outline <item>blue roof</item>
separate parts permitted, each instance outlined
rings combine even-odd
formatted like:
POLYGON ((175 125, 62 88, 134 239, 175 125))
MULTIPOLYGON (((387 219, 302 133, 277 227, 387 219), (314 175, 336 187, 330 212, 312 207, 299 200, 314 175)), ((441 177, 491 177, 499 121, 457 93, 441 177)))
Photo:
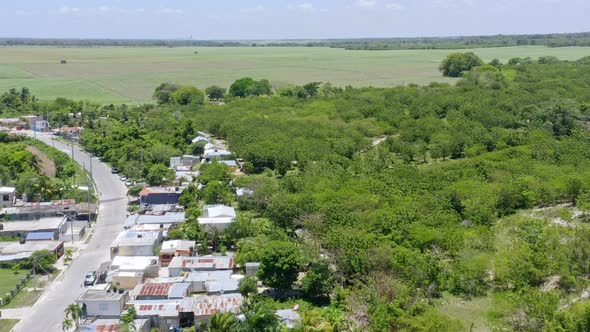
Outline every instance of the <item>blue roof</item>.
POLYGON ((53 240, 54 238, 54 232, 30 232, 32 233, 28 233, 26 237, 26 240, 53 240))

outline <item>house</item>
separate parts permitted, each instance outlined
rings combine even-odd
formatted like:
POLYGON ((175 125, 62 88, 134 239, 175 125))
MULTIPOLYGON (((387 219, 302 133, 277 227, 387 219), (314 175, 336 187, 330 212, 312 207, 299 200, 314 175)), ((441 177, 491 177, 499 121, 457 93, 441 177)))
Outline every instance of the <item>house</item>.
POLYGON ((211 138, 210 135, 207 134, 203 132, 198 131, 197 133, 198 135, 192 141, 192 143, 204 142, 208 143, 209 142, 211 138))
POLYGON ((213 160, 220 160, 228 157, 232 155, 232 153, 231 152, 224 149, 205 149, 203 156, 204 156, 206 162, 209 162, 213 160))
POLYGON ((43 120, 42 116, 34 115, 27 115, 25 116, 20 116, 19 119, 23 124, 25 129, 34 129, 35 125, 35 124, 37 121, 41 121, 43 120))
POLYGON ((30 257, 35 251, 46 250, 53 252, 60 258, 64 253, 64 241, 24 241, 23 243, 19 242, 0 242, 0 262, 6 262, 24 259, 30 257))
POLYGON ((143 273, 145 277, 157 277, 159 272, 159 264, 158 257, 152 256, 116 256, 112 259, 111 266, 112 271, 128 272, 132 272, 143 273))
POLYGON ((116 292, 101 290, 88 290, 78 297, 75 302, 82 307, 82 317, 91 317, 95 316, 100 317, 118 317, 125 308, 125 304, 129 298, 127 291, 120 292, 116 292))
POLYGON ((224 294, 222 295, 211 295, 199 296, 195 298, 194 309, 193 308, 195 322, 199 323, 199 324, 207 322, 211 316, 218 312, 221 313, 230 312, 228 313, 238 314, 243 301, 243 298, 241 294, 224 294))
POLYGON ((9 207, 14 205, 15 201, 15 194, 16 188, 12 187, 0 187, 0 207, 9 207))
POLYGON ((301 318, 299 314, 294 310, 290 309, 285 309, 283 310, 276 310, 276 312, 275 313, 280 323, 288 329, 293 329, 298 326, 301 322, 301 318))
POLYGON ((190 283, 193 291, 198 293, 203 292, 207 292, 207 282, 214 282, 219 280, 223 281, 226 280, 230 280, 233 272, 232 270, 220 270, 218 271, 203 271, 191 272, 185 273, 184 277, 185 282, 190 283))
POLYGON ((132 297, 137 301, 144 300, 155 300, 178 299, 182 299, 188 296, 192 291, 190 283, 179 283, 166 282, 162 283, 149 283, 136 286, 132 293, 132 297))
POLYGON ((111 245, 110 249, 111 255, 111 259, 117 255, 124 256, 153 256, 155 248, 160 244, 162 237, 162 232, 147 232, 128 230, 123 230, 117 237, 111 245))
MULTIPOLYGON (((77 331, 80 332, 116 332, 121 330, 119 328, 120 324, 120 318, 97 318, 93 317, 93 318, 82 321, 77 331)), ((134 323, 135 329, 134 327, 133 331, 140 332, 149 332, 151 328, 151 320, 147 319, 135 319, 134 323)))
POLYGON ((186 327, 188 328, 194 326, 195 317, 194 312, 194 308, 196 299, 191 297, 180 299, 156 300, 147 300, 131 301, 127 304, 135 307, 137 316, 139 318, 149 318, 152 322, 152 326, 154 326, 161 331, 171 331, 176 328, 181 327, 186 327))
POLYGON ((76 137, 80 135, 81 127, 62 127, 58 129, 57 133, 59 136, 66 137, 76 137))
POLYGON ((237 162, 234 160, 221 160, 218 162, 226 165, 231 168, 237 168, 238 166, 237 162))
POLYGON ((190 167, 192 168, 196 163, 200 161, 200 157, 191 155, 183 155, 181 158, 180 166, 190 167))
POLYGON ((170 163, 169 161, 170 167, 171 169, 176 170, 177 168, 177 167, 181 166, 181 157, 170 157, 170 163))
POLYGON ((181 275, 181 272, 200 271, 230 270, 235 269, 235 261, 233 256, 217 256, 207 255, 209 256, 193 257, 185 257, 177 256, 172 259, 168 266, 169 276, 173 277, 181 275))
POLYGON ((124 228, 129 228, 135 225, 140 225, 155 224, 164 229, 168 225, 170 226, 185 222, 185 212, 169 212, 162 215, 149 215, 147 214, 143 215, 135 214, 128 216, 124 224, 124 228))
POLYGON ((51 237, 47 240, 54 240, 59 238, 60 234, 66 232, 67 228, 67 219, 64 215, 59 217, 45 217, 37 220, 21 221, 9 221, 0 223, 0 236, 13 237, 27 237, 28 234, 42 232, 47 233, 51 233, 51 237))
POLYGON ((181 240, 170 240, 168 241, 164 241, 160 250, 160 262, 162 267, 167 267, 173 257, 178 256, 193 256, 196 243, 195 241, 181 240))
POLYGON ((163 238, 166 238, 169 230, 172 226, 172 224, 133 224, 133 225, 125 229, 129 229, 133 231, 148 232, 159 232, 161 233, 163 238))
POLYGON ((231 223, 235 221, 236 213, 233 207, 217 204, 219 205, 205 205, 203 208, 203 216, 198 218, 198 222, 205 227, 215 227, 218 229, 223 229, 231 223))
POLYGON ((139 193, 141 205, 164 204, 177 204, 182 191, 181 187, 145 187, 139 193))
POLYGON ((49 125, 48 121, 44 120, 41 120, 34 122, 33 127, 32 129, 36 131, 46 132, 49 131, 49 125))
POLYGON ((20 125, 21 125, 21 120, 18 118, 0 118, 0 127, 9 128, 15 128, 20 125))
POLYGON ((260 263, 258 262, 247 262, 245 265, 245 271, 247 276, 256 276, 259 269, 260 263))
POLYGON ((174 170, 179 170, 179 168, 187 167, 189 171, 196 163, 200 161, 200 157, 192 155, 184 155, 180 157, 171 157, 170 160, 170 168, 174 170))
POLYGON ((144 272, 134 272, 120 271, 116 271, 111 273, 110 278, 111 282, 115 285, 120 288, 127 289, 134 289, 138 285, 142 284, 144 282, 145 278, 144 272))
POLYGON ((65 214, 73 216, 78 220, 88 220, 89 214, 94 217, 97 210, 96 208, 96 204, 92 203, 90 205, 86 203, 77 203, 72 199, 66 199, 62 200, 57 200, 46 202, 27 202, 22 205, 4 208, 2 212, 5 217, 11 220, 34 220, 46 217, 61 217, 65 214))

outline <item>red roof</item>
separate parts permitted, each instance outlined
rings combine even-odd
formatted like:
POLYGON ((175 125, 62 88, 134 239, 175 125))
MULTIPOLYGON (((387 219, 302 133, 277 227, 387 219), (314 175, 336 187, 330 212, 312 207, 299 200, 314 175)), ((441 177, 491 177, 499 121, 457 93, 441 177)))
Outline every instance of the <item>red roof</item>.
POLYGON ((168 293, 173 284, 174 283, 153 283, 149 284, 145 284, 142 288, 139 294, 141 296, 164 296, 168 295, 168 293))
POLYGON ((113 324, 110 324, 106 325, 97 325, 95 331, 98 332, 117 332, 118 330, 118 325, 113 324))
POLYGON ((144 187, 140 192, 139 195, 142 196, 149 195, 150 193, 150 191, 148 187, 144 187))

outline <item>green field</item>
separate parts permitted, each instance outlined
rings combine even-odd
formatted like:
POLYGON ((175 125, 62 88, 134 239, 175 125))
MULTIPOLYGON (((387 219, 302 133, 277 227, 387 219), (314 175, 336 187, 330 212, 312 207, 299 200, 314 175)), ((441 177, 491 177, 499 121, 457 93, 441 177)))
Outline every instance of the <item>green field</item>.
POLYGON ((0 295, 2 297, 12 289, 14 289, 18 281, 25 276, 28 271, 24 270, 20 270, 16 275, 12 269, 0 269, 0 295))
MULTIPOLYGON (((0 91, 26 86, 40 99, 52 99, 60 96, 106 103, 131 103, 149 101, 155 87, 162 82, 192 84, 202 88, 215 84, 225 86, 242 77, 267 78, 277 87, 314 81, 329 82, 341 86, 387 86, 409 83, 425 84, 434 81, 452 81, 441 77, 437 67, 439 63, 451 50, 348 51, 343 49, 298 47, 260 47, 256 48, 238 47, 201 48, 189 47, 167 48, 159 47, 102 47, 80 48, 45 47, 2 47, 0 51, 0 91), (59 64, 61 59, 68 60, 66 65, 59 64)), ((487 61, 497 58, 503 61, 515 56, 536 58, 549 55, 568 60, 573 60, 590 55, 590 47, 548 48, 540 46, 530 47, 485 48, 471 50, 487 61)))

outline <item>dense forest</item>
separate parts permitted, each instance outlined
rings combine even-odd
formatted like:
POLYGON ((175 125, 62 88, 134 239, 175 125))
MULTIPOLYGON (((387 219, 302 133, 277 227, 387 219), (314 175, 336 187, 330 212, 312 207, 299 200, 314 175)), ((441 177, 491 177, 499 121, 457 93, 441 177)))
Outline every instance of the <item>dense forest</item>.
POLYGON ((191 46, 196 47, 231 47, 298 46, 343 48, 353 50, 389 50, 412 49, 463 49, 489 47, 499 47, 537 45, 544 45, 550 47, 583 46, 590 46, 590 32, 580 33, 516 35, 463 36, 449 37, 384 38, 335 39, 317 40, 301 40, 261 41, 217 41, 195 40, 157 40, 109 39, 43 39, 21 38, 0 38, 0 46, 32 45, 37 46, 84 47, 101 46, 127 46, 142 47, 146 46, 169 47, 191 46))
POLYGON ((1 98, 5 112, 23 112, 36 107, 55 115, 79 112, 80 116, 63 118, 62 122, 84 124, 81 142, 88 151, 115 165, 131 178, 145 178, 158 165, 167 164, 170 156, 198 151, 200 147, 190 143, 199 129, 226 141, 234 155, 244 159, 245 176, 234 178, 227 168, 215 163, 204 167, 199 182, 208 185, 201 191, 191 184, 181 200, 189 220, 177 236, 208 241, 217 252, 235 247, 238 262, 261 261, 264 267, 281 261, 281 272, 266 270, 260 275, 268 286, 285 291, 296 285, 295 297, 302 300, 305 331, 448 331, 469 330, 472 322, 482 318, 446 310, 452 300, 487 303, 480 313, 488 329, 523 331, 587 331, 590 327, 590 302, 586 302, 590 271, 588 212, 590 208, 590 93, 590 57, 571 62, 545 57, 537 60, 512 59, 507 65, 497 61, 468 70, 456 85, 434 83, 386 88, 342 88, 316 82, 275 91, 267 80, 242 79, 233 84, 223 101, 205 102, 203 93, 195 88, 164 84, 155 91, 156 104, 136 107, 108 105, 102 106, 63 100, 47 103, 29 103, 12 108, 1 98), (199 213, 194 197, 239 206, 238 220, 222 234, 203 235, 194 219, 199 213), (223 188, 231 183, 254 192, 238 199, 223 188), (305 273, 298 281, 297 272, 305 273))

